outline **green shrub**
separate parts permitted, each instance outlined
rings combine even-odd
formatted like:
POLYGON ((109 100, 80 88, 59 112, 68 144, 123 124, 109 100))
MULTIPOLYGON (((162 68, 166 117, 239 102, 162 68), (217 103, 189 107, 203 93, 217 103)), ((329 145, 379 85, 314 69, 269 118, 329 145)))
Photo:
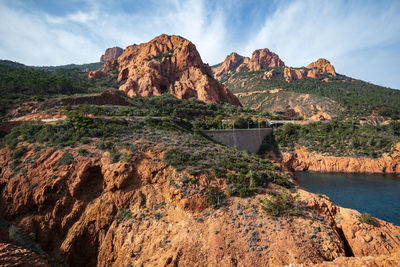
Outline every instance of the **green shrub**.
POLYGON ((59 158, 58 165, 69 165, 73 163, 75 159, 74 158, 72 154, 68 152, 64 153, 60 159, 59 158))
POLYGON ((220 190, 219 189, 214 187, 210 187, 207 191, 208 197, 208 201, 211 208, 217 209, 226 204, 226 197, 224 193, 220 190))
POLYGON ((121 157, 122 154, 114 147, 113 147, 109 150, 110 152, 110 159, 112 163, 115 163, 119 161, 121 157))
POLYGON ((361 214, 358 219, 361 223, 364 223, 369 224, 374 226, 378 226, 378 223, 370 214, 366 213, 361 213, 361 214))
POLYGON ((89 153, 86 149, 82 148, 79 148, 78 151, 77 151, 80 156, 85 156, 89 155, 89 153))
POLYGON ((27 148, 25 146, 21 146, 21 147, 12 152, 12 154, 11 155, 13 160, 15 159, 19 159, 27 152, 27 148))
POLYGON ((304 214, 300 206, 302 204, 297 200, 297 196, 293 196, 285 190, 280 193, 278 192, 274 193, 270 192, 270 197, 265 199, 261 207, 268 215, 273 217, 286 216, 298 216, 304 214))
POLYGON ((119 214, 118 217, 119 218, 123 221, 126 221, 134 218, 136 217, 132 216, 131 210, 128 208, 124 209, 121 209, 119 214))

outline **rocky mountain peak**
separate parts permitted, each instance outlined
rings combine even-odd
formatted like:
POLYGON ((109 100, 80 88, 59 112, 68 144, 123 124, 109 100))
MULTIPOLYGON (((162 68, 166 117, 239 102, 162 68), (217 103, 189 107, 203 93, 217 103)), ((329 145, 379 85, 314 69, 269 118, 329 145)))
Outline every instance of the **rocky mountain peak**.
POLYGON ((231 72, 235 70, 239 72, 246 68, 251 71, 257 71, 267 67, 283 67, 285 66, 284 62, 280 59, 278 55, 272 52, 269 49, 265 48, 263 49, 259 49, 254 51, 251 58, 242 56, 234 52, 227 56, 222 64, 214 69, 214 76, 217 80, 221 80, 223 75, 227 73, 231 72))
POLYGON ((240 55, 235 52, 234 52, 224 58, 226 59, 224 61, 218 68, 215 69, 214 74, 217 80, 221 80, 221 78, 223 75, 224 74, 234 70, 246 60, 248 63, 249 58, 246 58, 240 55))
POLYGON ((123 51, 123 49, 119 47, 114 47, 106 49, 105 54, 101 56, 100 61, 103 62, 104 62, 117 59, 122 53, 123 51))
POLYGON ((269 49, 265 48, 263 49, 259 49, 254 51, 248 65, 249 65, 249 70, 252 71, 257 71, 263 69, 261 68, 270 67, 283 67, 285 66, 284 62, 280 59, 278 55, 272 52, 269 49))
POLYGON ((336 77, 336 74, 334 66, 327 60, 322 58, 321 58, 316 61, 311 63, 306 67, 310 69, 318 69, 320 74, 325 74, 323 73, 334 75, 332 76, 336 77))
POLYGON ((213 78, 211 68, 206 64, 204 64, 197 50, 195 45, 185 38, 179 36, 162 34, 148 42, 137 45, 132 45, 127 47, 118 59, 118 64, 114 64, 117 68, 119 72, 118 81, 127 81, 119 88, 129 96, 143 96, 148 97, 161 94, 168 92, 178 98, 185 99, 194 97, 207 103, 226 102, 236 105, 240 105, 239 100, 227 89, 213 78))

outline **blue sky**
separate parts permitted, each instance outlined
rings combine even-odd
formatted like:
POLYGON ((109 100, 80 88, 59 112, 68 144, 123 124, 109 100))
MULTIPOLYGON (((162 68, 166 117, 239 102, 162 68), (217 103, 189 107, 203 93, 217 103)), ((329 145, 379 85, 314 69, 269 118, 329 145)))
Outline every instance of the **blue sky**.
POLYGON ((234 51, 245 56, 250 56, 253 50, 266 47, 278 54, 286 65, 296 67, 305 66, 321 57, 330 60, 338 73, 393 88, 400 89, 399 63, 400 59, 400 1, 314 0, 192 0, 187 1, 177 0, 121 0, 117 1, 103 0, 0 0, 0 58, 17 61, 29 65, 55 65, 96 62, 107 47, 116 46, 125 47, 132 44, 145 42, 162 33, 181 35, 195 43, 202 57, 203 61, 212 65, 223 61, 226 55, 234 51))

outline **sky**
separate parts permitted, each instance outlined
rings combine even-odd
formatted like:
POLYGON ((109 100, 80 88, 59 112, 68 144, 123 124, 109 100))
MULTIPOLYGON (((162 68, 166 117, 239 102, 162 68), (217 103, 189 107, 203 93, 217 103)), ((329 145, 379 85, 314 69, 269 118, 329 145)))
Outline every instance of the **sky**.
POLYGON ((212 65, 223 61, 226 56, 232 52, 236 52, 244 56, 250 56, 255 49, 268 48, 279 55, 287 66, 299 67, 304 66, 320 58, 326 58, 334 65, 337 73, 400 90, 400 0, 394 0, 258 0, 125 0, 0 0, 0 58, 35 66, 77 64, 97 62, 106 48, 116 46, 124 48, 129 45, 146 42, 163 33, 179 35, 188 39, 196 45, 204 62, 212 65))

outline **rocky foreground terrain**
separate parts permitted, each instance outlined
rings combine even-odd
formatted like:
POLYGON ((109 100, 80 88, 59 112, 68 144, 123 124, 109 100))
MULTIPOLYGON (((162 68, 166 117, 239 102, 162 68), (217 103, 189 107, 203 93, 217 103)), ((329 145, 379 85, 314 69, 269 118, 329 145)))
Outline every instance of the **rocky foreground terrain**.
POLYGON ((98 119, 86 119, 87 126, 70 127, 75 124, 22 126, 6 137, 7 146, 1 149, 0 164, 1 207, 3 252, 4 259, 27 255, 22 249, 7 245, 10 240, 21 246, 28 244, 30 249, 52 262, 65 263, 74 266, 278 266, 293 264, 320 265, 384 264, 395 266, 399 263, 400 227, 374 218, 369 221, 362 221, 358 212, 336 206, 324 196, 317 196, 298 188, 288 174, 266 160, 216 144, 203 137, 186 132, 167 122, 156 127, 152 121, 141 122, 105 121, 98 119), (65 138, 78 131, 86 140, 60 149, 54 142, 60 137, 65 138), (104 129, 111 136, 104 140, 94 137, 91 128, 104 129), (68 129, 64 136, 61 129, 68 129))

